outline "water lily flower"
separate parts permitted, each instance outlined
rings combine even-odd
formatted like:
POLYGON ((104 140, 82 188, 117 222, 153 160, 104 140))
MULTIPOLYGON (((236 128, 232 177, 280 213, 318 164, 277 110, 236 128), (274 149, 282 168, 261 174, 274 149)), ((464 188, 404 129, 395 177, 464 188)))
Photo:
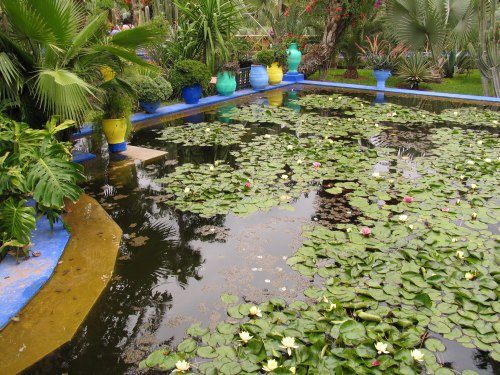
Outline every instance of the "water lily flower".
POLYGON ((346 232, 349 233, 352 231, 352 228, 346 228, 346 232))
POLYGON ((414 202, 414 198, 411 196, 406 196, 403 198, 403 202, 407 203, 411 203, 414 202))
POLYGON ((393 117, 397 115, 397 112, 393 112, 392 115, 393 117))
POLYGON ((497 120, 493 120, 493 124, 498 124, 498 121, 497 120))
POLYGON ((190 189, 191 188, 187 187, 184 189, 184 193, 188 194, 189 192, 190 194, 190 189))
POLYGON ((330 96, 329 101, 332 101, 334 99, 331 97, 330 96))
POLYGON ((301 164, 303 163, 303 160, 299 159, 295 162, 300 165, 301 164))
POLYGON ((462 181, 465 177, 464 175, 460 175, 459 177, 462 181))
POLYGON ((271 372, 277 369, 278 368, 278 364, 276 360, 272 359, 269 359, 266 365, 263 365, 263 370, 267 372, 271 372))
POLYGON ((248 180, 245 184, 245 188, 248 189, 250 189, 252 186, 250 182, 248 180))
POLYGON ((480 139, 478 142, 477 140, 477 145, 482 145, 483 143, 482 139, 481 141, 480 139))
POLYGON ((271 136, 270 134, 266 134, 265 133, 264 138, 268 139, 272 137, 271 136))
POLYGON ((472 220, 476 220, 477 218, 477 213, 475 212, 474 211, 471 215, 472 220))
POLYGON ((390 179, 388 180, 389 184, 393 185, 395 181, 393 180, 395 179, 390 179))
POLYGON ((213 166, 215 165, 210 165, 209 168, 210 171, 213 171, 215 167, 213 166))
POLYGON ((415 229, 414 228, 414 227, 411 223, 409 226, 408 224, 408 228, 411 230, 415 229))
POLYGON ((456 205, 460 205, 461 201, 460 199, 457 199, 455 202, 456 205))
POLYGON ((287 336, 288 337, 284 337, 281 341, 282 346, 281 344, 279 347, 286 350, 289 356, 291 355, 292 348, 293 349, 297 349, 299 346, 295 344, 295 339, 296 338, 287 336))
POLYGON ((313 166, 316 170, 317 169, 321 166, 321 163, 319 162, 313 162, 313 166))
POLYGON ((282 176, 281 174, 281 179, 286 180, 289 178, 288 175, 284 174, 282 176))
POLYGON ((458 116, 459 113, 456 111, 453 112, 454 116, 458 116))
POLYGON ((375 345, 375 349, 377 350, 378 354, 383 354, 381 353, 387 354, 390 352, 388 351, 387 350, 388 344, 381 342, 377 342, 375 345))
POLYGON ((443 207, 441 210, 444 212, 449 212, 449 208, 447 207, 443 207))
POLYGON ((245 331, 243 331, 239 333, 239 336, 241 340, 243 343, 247 343, 249 341, 254 337, 250 335, 249 332, 245 331))
POLYGON ((363 236, 367 237, 370 236, 371 232, 371 229, 367 227, 363 227, 360 232, 363 236))
POLYGON ((287 150, 292 150, 294 148, 293 145, 287 145, 287 150))
POLYGON ((473 183, 470 185, 471 189, 476 189, 477 187, 477 185, 473 183))
POLYGON ((183 373, 189 370, 190 369, 190 365, 187 361, 183 360, 180 360, 175 363, 176 369, 173 371, 176 372, 183 373))
POLYGON ((398 219, 403 222, 407 221, 408 217, 408 215, 402 214, 403 215, 399 215, 398 219))
POLYGON ((379 124, 377 123, 374 124, 375 127, 379 127, 379 124))
POLYGON ((381 176, 379 172, 373 172, 372 174, 372 178, 373 177, 377 179, 381 177, 379 176, 381 176))
POLYGON ((209 128, 205 128, 205 132, 209 132, 212 130, 209 128))
POLYGON ((291 197, 287 195, 283 195, 279 197, 281 198, 280 199, 284 201, 288 201, 291 197))
POLYGON ((464 259, 464 252, 459 250, 457 250, 455 255, 457 255, 455 256, 459 259, 464 259))
POLYGON ((251 307, 249 311, 249 315, 252 316, 262 317, 262 314, 261 309, 254 305, 254 306, 251 307))
POLYGON ((333 144, 335 142, 331 139, 329 139, 327 140, 329 144, 333 144))
POLYGON ((492 159, 490 158, 486 158, 483 160, 487 163, 491 163, 492 161, 492 159))
POLYGON ((466 275, 464 276, 466 280, 470 280, 469 281, 474 279, 475 277, 476 276, 472 273, 468 272, 464 274, 466 275))
POLYGON ((418 349, 414 349, 416 350, 411 351, 411 355, 414 360, 418 362, 422 362, 424 357, 424 354, 418 349))
POLYGON ((457 239, 456 238, 452 238, 451 242, 452 240, 452 243, 456 243, 457 241, 457 239))
POLYGON ((381 361, 375 360, 371 362, 371 365, 374 367, 378 366, 382 363, 379 362, 381 361))
POLYGON ((329 121, 328 124, 330 126, 333 124, 329 121))
POLYGON ((473 160, 467 160, 466 164, 467 163, 469 165, 474 165, 475 164, 473 160))

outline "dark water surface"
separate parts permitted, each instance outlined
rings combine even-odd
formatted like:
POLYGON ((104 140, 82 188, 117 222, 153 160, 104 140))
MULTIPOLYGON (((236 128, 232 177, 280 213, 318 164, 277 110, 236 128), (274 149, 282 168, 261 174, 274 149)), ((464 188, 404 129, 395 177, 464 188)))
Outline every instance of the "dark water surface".
MULTIPOLYGON (((130 144, 168 151, 167 156, 146 166, 125 163, 107 155, 105 143, 101 139, 91 138, 80 141, 80 147, 101 151, 103 156, 85 166, 91 179, 85 190, 98 200, 123 230, 124 236, 113 279, 71 342, 30 369, 25 373, 114 374, 137 373, 138 362, 159 346, 179 344, 186 328, 198 321, 211 326, 225 318, 225 307, 220 300, 220 293, 229 292, 256 303, 274 296, 290 299, 299 297, 311 282, 286 266, 286 258, 294 253, 301 244, 301 227, 314 221, 326 225, 333 222, 355 220, 355 211, 346 218, 347 203, 337 200, 334 204, 320 191, 304 195, 293 203, 295 211, 291 212, 276 208, 241 218, 231 214, 206 219, 194 214, 179 212, 163 203, 167 198, 154 180, 173 171, 178 163, 191 162, 198 163, 230 158, 229 151, 239 147, 184 147, 156 139, 160 130, 172 123, 163 123, 135 133, 130 144)), ((432 144, 427 138, 428 130, 395 126, 374 139, 363 140, 359 146, 378 147, 394 147, 394 152, 422 155, 432 144)), ((437 355, 442 361, 455 370, 473 369, 482 374, 498 373, 499 367, 484 352, 465 348, 459 344, 443 339, 448 351, 437 355)), ((386 97, 387 101, 434 111, 452 107, 460 107, 464 104, 411 98, 386 97)), ((174 121, 174 123, 218 120, 225 109, 212 109, 207 112, 174 121)), ((290 105, 287 91, 252 98, 252 102, 290 105)), ((287 131, 276 126, 254 127, 254 133, 287 131)), ((372 101, 375 95, 357 95, 372 101)), ((306 94, 312 91, 300 91, 299 95, 306 94)), ((381 170, 388 167, 380 164, 381 170)))

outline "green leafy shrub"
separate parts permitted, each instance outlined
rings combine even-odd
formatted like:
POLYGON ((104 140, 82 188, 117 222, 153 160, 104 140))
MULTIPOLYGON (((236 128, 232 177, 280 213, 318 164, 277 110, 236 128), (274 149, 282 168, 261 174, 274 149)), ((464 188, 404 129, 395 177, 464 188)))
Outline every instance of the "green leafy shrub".
POLYGON ((84 179, 81 166, 73 163, 68 143, 57 141, 56 134, 74 125, 73 121, 67 121, 58 125, 54 118, 46 124, 45 129, 37 130, 31 129, 28 124, 17 122, 0 115, 0 174, 0 260, 8 251, 23 252, 27 257, 31 231, 35 228, 35 214, 45 214, 52 224, 57 220, 64 206, 65 199, 76 201, 83 190, 76 184, 84 179), (34 198, 35 207, 26 206, 26 199, 34 198))
POLYGON ((430 65, 430 60, 421 53, 414 53, 409 56, 402 59, 398 69, 397 75, 403 79, 408 84, 409 88, 414 89, 418 89, 420 83, 425 81, 432 80, 432 75, 430 65))
POLYGON ((181 60, 175 64, 170 73, 170 80, 175 90, 180 91, 184 87, 200 84, 204 91, 207 90, 211 79, 211 75, 206 65, 196 60, 181 60))
POLYGON ((130 93, 134 91, 132 87, 127 83, 119 79, 115 79, 108 82, 102 86, 105 92, 104 100, 102 106, 103 114, 103 118, 108 119, 128 118, 132 111, 132 98, 130 93))
POLYGON ((239 63, 236 61, 231 61, 226 63, 221 67, 221 71, 222 73, 227 72, 231 75, 234 76, 239 73, 240 69, 239 63))
POLYGON ((137 99, 141 102, 152 103, 165 101, 170 97, 172 93, 172 87, 170 83, 164 78, 160 76, 153 78, 146 76, 140 76, 132 82, 135 90, 137 94, 137 99))
POLYGON ((260 51, 255 55, 254 61, 258 64, 266 66, 271 66, 274 61, 275 63, 275 54, 273 50, 269 49, 265 49, 260 51))

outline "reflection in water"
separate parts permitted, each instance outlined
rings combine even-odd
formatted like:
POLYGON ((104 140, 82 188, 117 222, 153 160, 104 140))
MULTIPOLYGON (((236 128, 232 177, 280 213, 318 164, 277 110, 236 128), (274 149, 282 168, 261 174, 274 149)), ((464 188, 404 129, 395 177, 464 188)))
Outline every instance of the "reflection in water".
POLYGON ((381 104, 385 104, 385 93, 383 92, 377 92, 376 95, 375 99, 373 100, 372 105, 381 104))
MULTIPOLYGON (((276 295, 276 291, 286 285, 291 298, 302 293, 290 287, 290 279, 301 277, 287 267, 283 256, 289 256, 300 243, 300 227, 312 219, 327 226, 334 222, 355 222, 359 212, 350 206, 344 195, 336 196, 325 192, 336 181, 323 181, 318 192, 309 193, 292 203, 297 210, 293 213, 275 210, 271 213, 258 213, 246 218, 238 218, 233 215, 220 215, 206 220, 192 213, 176 211, 165 203, 170 199, 155 182, 156 178, 162 177, 174 170, 176 164, 189 163, 213 163, 216 159, 235 163, 229 152, 239 147, 185 147, 157 140, 158 133, 167 123, 151 129, 146 129, 135 134, 130 142, 135 145, 165 150, 168 154, 166 158, 145 167, 109 158, 105 144, 97 137, 90 142, 95 149, 104 151, 87 191, 99 200, 124 231, 124 238, 114 277, 109 288, 101 297, 72 342, 31 369, 28 373, 58 373, 62 371, 74 374, 137 373, 136 364, 149 352, 159 346, 177 344, 194 318, 206 324, 224 319, 224 311, 216 311, 220 306, 219 294, 228 288, 250 300, 276 295)), ((410 129, 403 126, 395 126, 368 140, 359 141, 359 148, 387 147, 408 163, 409 171, 413 159, 431 150, 433 146, 425 129, 410 129)), ((296 101, 299 96, 310 92, 293 90, 285 94, 281 91, 269 93, 256 100, 258 104, 284 105, 298 112, 303 111, 296 101)), ((235 105, 231 104, 220 107, 214 112, 201 113, 175 122, 198 122, 215 120, 230 123, 227 114, 235 105)), ((461 356, 470 369, 473 360, 479 369, 492 369, 491 361, 485 353, 462 348, 461 356)), ((276 126, 251 125, 244 141, 249 141, 257 134, 287 131, 276 126)), ((434 101, 420 100, 412 104, 428 108, 438 106, 434 101)), ((395 160, 376 166, 382 170, 395 168, 395 160)), ((403 102, 417 99, 400 99, 381 96, 388 102, 403 102)), ((373 100, 373 95, 360 95, 368 100, 373 100)), ((448 354, 445 358, 455 365, 448 354)), ((266 111, 265 106, 255 111, 266 111)), ((331 115, 327 110, 320 113, 331 115)))

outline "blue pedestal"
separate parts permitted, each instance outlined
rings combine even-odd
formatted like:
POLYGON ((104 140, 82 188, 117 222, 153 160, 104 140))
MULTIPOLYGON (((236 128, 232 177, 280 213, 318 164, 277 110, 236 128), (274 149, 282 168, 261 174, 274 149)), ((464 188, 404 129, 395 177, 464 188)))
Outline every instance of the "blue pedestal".
POLYGON ((283 80, 283 81, 290 82, 299 82, 304 80, 304 74, 296 72, 288 72, 284 75, 283 80))
POLYGON ((108 144, 108 148, 111 153, 115 153, 125 151, 126 149, 126 142, 120 142, 122 143, 112 144, 108 144))
POLYGON ((96 158, 96 155, 91 153, 87 153, 79 151, 73 151, 72 154, 74 163, 82 163, 89 160, 96 158))
POLYGON ((71 135, 71 139, 73 140, 84 137, 93 133, 93 123, 86 123, 82 125, 82 126, 79 130, 71 135))

